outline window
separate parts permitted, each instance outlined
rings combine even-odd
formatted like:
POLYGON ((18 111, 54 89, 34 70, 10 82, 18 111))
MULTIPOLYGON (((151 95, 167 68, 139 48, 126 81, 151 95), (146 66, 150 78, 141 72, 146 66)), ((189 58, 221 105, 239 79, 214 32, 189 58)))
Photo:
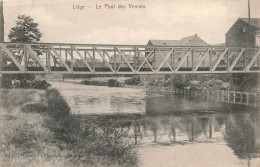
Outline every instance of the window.
POLYGON ((255 38, 255 46, 258 47, 260 46, 260 35, 257 35, 255 38))
POLYGON ((243 31, 245 34, 246 30, 246 26, 243 27, 243 31))

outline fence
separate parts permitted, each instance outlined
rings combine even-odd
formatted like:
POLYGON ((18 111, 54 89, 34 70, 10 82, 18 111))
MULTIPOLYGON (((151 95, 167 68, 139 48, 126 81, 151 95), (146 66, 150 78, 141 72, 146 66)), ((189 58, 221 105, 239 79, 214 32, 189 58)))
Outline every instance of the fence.
POLYGON ((199 96, 212 100, 220 102, 224 102, 238 104, 243 104, 251 106, 258 106, 259 102, 260 92, 252 92, 236 91, 224 90, 204 89, 186 89, 178 90, 171 87, 166 87, 150 86, 144 87, 146 86, 140 86, 124 85, 125 88, 140 89, 150 92, 153 92, 165 94, 170 94, 175 93, 181 94, 185 96, 187 95, 192 96, 199 96))

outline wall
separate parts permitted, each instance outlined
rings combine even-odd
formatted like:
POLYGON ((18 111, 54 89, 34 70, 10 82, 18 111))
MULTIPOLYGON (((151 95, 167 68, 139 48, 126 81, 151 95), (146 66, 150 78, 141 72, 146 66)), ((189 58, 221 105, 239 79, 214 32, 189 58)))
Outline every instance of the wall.
POLYGON ((226 46, 230 46, 247 47, 254 47, 255 45, 255 40, 254 33, 255 29, 251 27, 249 33, 249 25, 240 19, 235 22, 235 23, 226 34, 225 36, 226 40, 226 46), (243 27, 246 27, 246 32, 243 32, 243 27))

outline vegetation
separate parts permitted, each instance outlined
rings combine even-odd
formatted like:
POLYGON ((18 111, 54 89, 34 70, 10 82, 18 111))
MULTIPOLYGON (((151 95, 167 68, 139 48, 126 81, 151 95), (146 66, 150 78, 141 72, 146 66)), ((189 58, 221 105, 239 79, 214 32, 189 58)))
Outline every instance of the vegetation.
POLYGON ((130 78, 125 80, 125 84, 130 85, 139 85, 141 83, 140 78, 140 76, 134 76, 130 78))
POLYGON ((194 89, 206 88, 211 89, 226 89, 242 91, 253 91, 258 88, 260 75, 256 74, 203 74, 173 74, 175 75, 155 76, 148 77, 144 76, 138 77, 133 77, 125 81, 125 84, 132 85, 139 85, 159 87, 170 87, 172 88, 181 90, 185 88, 194 89))
POLYGON ((91 81, 87 80, 81 81, 82 84, 87 85, 103 86, 115 87, 119 87, 122 85, 115 79, 109 79, 107 82, 103 81, 91 81))
POLYGON ((120 87, 120 83, 115 79, 109 79, 107 85, 107 86, 112 87, 120 87))
POLYGON ((85 80, 80 82, 85 85, 92 85, 101 86, 105 86, 108 84, 106 82, 100 81, 93 81, 85 80))
MULTIPOLYGON (((41 95, 43 97, 44 91, 13 89, 3 90, 3 88, 0 92, 0 135, 0 167, 27 166, 48 166, 52 167, 59 166, 64 166, 68 163, 67 159, 63 156, 62 150, 53 144, 53 135, 48 128, 44 127, 44 121, 43 116, 38 113, 34 112, 29 114, 26 112, 21 112, 20 108, 23 108, 30 105, 38 103, 42 100, 41 95), (49 157, 58 157, 58 159, 53 159, 49 157)), ((39 111, 39 106, 31 111, 39 111)))
POLYGON ((15 27, 11 28, 10 32, 8 36, 11 42, 20 43, 28 43, 39 42, 41 37, 42 37, 42 33, 40 31, 38 27, 38 23, 35 23, 33 19, 29 16, 23 15, 18 15, 18 19, 16 22, 16 23, 15 27))
POLYGON ((70 109, 66 102, 57 89, 50 89, 45 91, 18 89, 11 89, 0 92, 0 105, 5 109, 5 113, 1 112, 0 131, 1 135, 0 146, 0 165, 4 167, 13 166, 71 166, 137 166, 136 153, 132 145, 128 140, 128 134, 123 130, 114 125, 104 125, 92 124, 88 122, 84 122, 80 116, 71 114, 70 109))
POLYGON ((234 89, 241 91, 254 91, 255 88, 259 88, 259 82, 260 78, 259 74, 233 74, 232 77, 233 77, 233 81, 234 85, 233 84, 234 89))
MULTIPOLYGON (((35 23, 33 19, 29 16, 23 15, 18 15, 18 21, 17 19, 16 24, 13 28, 12 27, 8 36, 10 42, 17 43, 35 43, 39 42, 42 35, 38 27, 38 23, 35 23)), ((34 74, 16 74, 8 75, 4 74, 2 77, 2 87, 6 88, 10 87, 11 83, 11 80, 15 79, 18 80, 31 80, 35 79, 34 74)), ((7 61, 8 61, 12 62, 11 59, 10 58, 6 56, 3 61, 5 65, 7 61)), ((21 55, 16 55, 16 59, 18 60, 22 60, 23 58, 23 54, 19 54, 21 55)), ((13 62, 8 67, 8 68, 12 67, 16 67, 13 62)), ((40 51, 36 51, 39 56, 42 52, 40 51)))

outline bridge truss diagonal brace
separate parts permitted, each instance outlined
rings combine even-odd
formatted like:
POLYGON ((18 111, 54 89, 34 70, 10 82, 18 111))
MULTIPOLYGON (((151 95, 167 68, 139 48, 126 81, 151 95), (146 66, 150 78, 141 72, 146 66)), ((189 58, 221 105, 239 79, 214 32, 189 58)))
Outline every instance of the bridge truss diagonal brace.
POLYGON ((34 52, 30 45, 26 45, 27 50, 34 60, 36 61, 41 65, 45 72, 48 72, 48 69, 46 67, 37 55, 35 51, 34 52))
POLYGON ((206 52, 207 53, 204 53, 202 57, 199 61, 197 65, 193 70, 193 72, 196 72, 201 64, 202 64, 203 61, 206 57, 207 56, 209 55, 210 48, 208 48, 206 52))
POLYGON ((260 54, 260 49, 258 49, 258 51, 253 57, 247 66, 246 65, 245 71, 247 71, 248 72, 252 66, 253 64, 259 56, 260 54))
POLYGON ((110 58, 108 59, 111 60, 111 56, 106 52, 108 51, 104 51, 104 54, 108 56, 106 57, 110 58))
POLYGON ((0 44, 0 46, 3 50, 12 60, 19 69, 21 72, 25 72, 25 68, 19 63, 13 55, 11 51, 9 49, 8 50, 4 44, 0 44))
POLYGON ((85 51, 92 61, 93 60, 95 59, 91 56, 91 55, 88 50, 85 50, 85 51))
POLYGON ((53 47, 52 45, 50 48, 59 59, 68 71, 68 72, 72 72, 72 71, 68 66, 64 60, 63 60, 61 56, 53 47))
POLYGON ((165 57, 162 55, 160 50, 158 49, 160 48, 156 48, 158 51, 160 55, 163 59, 162 63, 161 63, 156 71, 159 72, 163 65, 166 63, 168 67, 169 67, 171 71, 174 71, 169 64, 167 60, 168 60, 170 56, 173 52, 174 49, 172 47, 171 50, 170 49, 169 53, 167 53, 167 55, 165 57))
POLYGON ((115 50, 119 50, 118 51, 125 61, 129 67, 132 71, 132 72, 136 72, 135 71, 131 65, 128 61, 126 57, 124 52, 122 52, 118 47, 114 47, 117 49, 115 50))
POLYGON ((93 71, 93 70, 88 63, 84 58, 81 53, 77 50, 77 48, 73 46, 72 49, 74 49, 83 61, 88 68, 89 68, 92 73, 93 71))
POLYGON ((235 66, 243 54, 245 50, 245 48, 242 48, 241 52, 239 54, 235 59, 228 70, 229 72, 232 71, 235 66))
POLYGON ((58 57, 57 59, 53 54, 53 52, 52 54, 49 50, 48 52, 51 57, 52 57, 53 61, 59 65, 61 68, 61 64, 58 60, 57 62, 58 57))
POLYGON ((150 54, 154 53, 154 48, 151 50, 147 56, 147 57, 144 56, 142 52, 140 52, 140 51, 137 47, 138 52, 144 57, 144 60, 139 67, 137 71, 138 73, 144 64, 146 62, 151 70, 154 72, 155 72, 155 71, 151 65, 148 61, 148 58, 152 55, 150 54))
POLYGON ((96 50, 105 62, 112 72, 116 72, 115 71, 107 61, 104 56, 98 48, 94 47, 94 50, 96 50))
POLYGON ((211 71, 215 71, 215 70, 219 64, 220 62, 223 58, 228 50, 228 48, 225 48, 224 52, 222 53, 221 54, 219 58, 211 70, 211 71))
POLYGON ((187 60, 187 58, 191 53, 193 49, 191 47, 190 49, 184 56, 183 55, 179 64, 175 70, 176 73, 183 64, 185 60, 186 58, 187 60))
MULTIPOLYGON (((118 72, 124 64, 125 62, 123 60, 122 64, 121 62, 117 70, 116 71, 118 72)), ((133 50, 132 48, 130 52, 128 55, 129 56, 133 50)), ((116 48, 115 49, 116 51, 116 48)))
POLYGON ((74 60, 74 56, 71 54, 71 50, 66 50, 66 51, 74 60))

